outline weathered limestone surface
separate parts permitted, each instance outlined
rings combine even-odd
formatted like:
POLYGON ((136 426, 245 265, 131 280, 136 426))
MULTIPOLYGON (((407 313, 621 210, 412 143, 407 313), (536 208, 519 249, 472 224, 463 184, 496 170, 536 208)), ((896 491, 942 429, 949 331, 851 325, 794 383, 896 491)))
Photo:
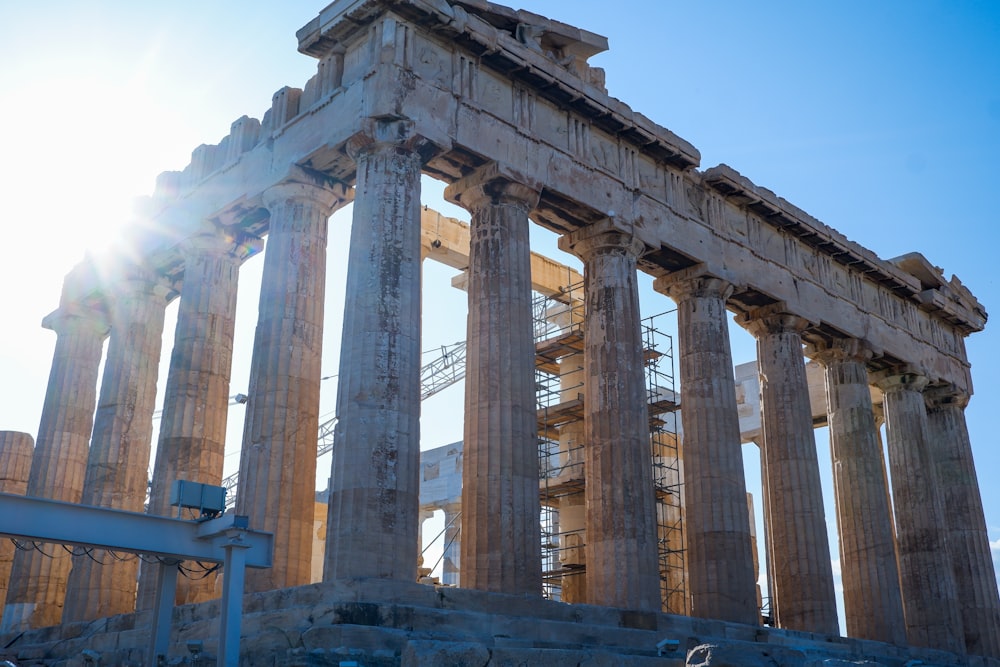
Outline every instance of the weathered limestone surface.
POLYGON ((247 587, 256 591, 304 584, 310 582, 315 493, 316 458, 326 266, 327 222, 333 211, 350 199, 343 185, 304 170, 294 173, 293 180, 269 189, 264 195, 271 221, 263 271, 258 320, 251 366, 236 512, 248 516, 252 528, 274 533, 274 565, 271 569, 247 571, 247 587))
POLYGON ((740 321, 756 338, 760 377, 763 441, 762 455, 766 462, 767 508, 765 517, 769 532, 771 593, 776 602, 778 627, 822 633, 838 634, 838 623, 832 571, 802 345, 801 332, 809 325, 807 321, 783 311, 781 304, 751 312, 740 321))
POLYGON ((893 500, 896 518, 896 537, 901 586, 908 641, 911 645, 942 649, 963 654, 965 646, 962 622, 953 570, 950 564, 947 531, 932 451, 927 416, 922 393, 927 384, 927 377, 906 371, 880 377, 876 383, 885 393, 884 405, 893 500))
POLYGON ((462 507, 462 586, 504 593, 541 594, 541 555, 539 522, 538 449, 535 397, 535 352, 533 332, 528 215, 538 201, 538 191, 497 165, 491 165, 448 187, 446 196, 472 212, 468 281, 468 313, 462 507))
POLYGON ((326 558, 324 580, 361 576, 415 580, 418 554, 417 519, 419 500, 420 326, 421 281, 420 262, 420 138, 412 135, 409 124, 375 121, 350 146, 357 164, 357 180, 347 280, 337 403, 336 447, 333 454, 326 558))
MULTIPOLYGON (((13 431, 0 431, 0 493, 17 494, 22 495, 26 492, 30 473, 34 442, 30 434, 13 431)), ((16 549, 12 541, 0 537, 0 600, 5 600, 9 588, 9 579, 16 549)), ((0 608, 0 621, 2 621, 4 609, 0 608)))
POLYGON ((584 264, 585 297, 584 356, 586 382, 584 398, 585 433, 584 466, 586 473, 586 572, 589 603, 643 610, 660 610, 655 501, 651 466, 636 264, 644 246, 629 236, 612 231, 608 233, 598 225, 559 240, 562 247, 580 256, 584 264))
MULTIPOLYGON (((142 512, 146 495, 157 378, 167 298, 170 293, 162 278, 144 267, 126 266, 119 279, 112 282, 110 299, 111 333, 80 502, 91 505, 142 512)), ((67 586, 63 616, 63 622, 95 619, 134 610, 139 559, 133 557, 120 560, 107 551, 95 550, 90 554, 75 555, 67 586)))
MULTIPOLYGON (((176 515, 177 510, 169 505, 170 487, 176 479, 218 486, 222 479, 232 359, 235 313, 240 262, 239 245, 230 233, 220 230, 209 230, 184 242, 184 275, 170 365, 165 392, 155 461, 147 511, 152 514, 167 516, 176 515)), ((196 579, 178 577, 176 603, 198 602, 215 596, 214 577, 196 579)), ((141 567, 138 609, 152 608, 157 576, 151 568, 141 567)), ((184 510, 184 517, 196 518, 194 510, 184 510)), ((198 566, 191 563, 186 566, 197 572, 198 566)))
POLYGON ((715 277, 694 276, 684 280, 657 279, 654 288, 669 295, 677 304, 679 364, 684 441, 687 554, 692 616, 752 624, 758 621, 749 525, 732 359, 727 324, 726 300, 732 292, 732 285, 715 277))
POLYGON ((811 351, 811 355, 823 364, 826 378, 827 410, 836 507, 846 626, 848 636, 903 645, 906 637, 893 530, 882 446, 874 416, 866 364, 872 353, 861 340, 847 339, 811 351))
POLYGON ((943 506, 946 510, 947 520, 945 527, 951 565, 953 569, 964 629, 966 650, 971 654, 1000 658, 1000 602, 981 498, 964 411, 969 396, 948 386, 925 391, 928 407, 929 444, 943 506))
MULTIPOLYGON (((42 325, 55 331, 57 338, 26 494, 66 502, 79 502, 82 494, 90 439, 97 400, 97 381, 104 340, 108 333, 107 316, 92 310, 66 304, 43 321, 42 325)), ((34 550, 17 552, 14 558, 1 628, 4 632, 56 625, 61 619, 67 579, 72 565, 70 555, 61 548, 51 545, 44 548, 44 554, 34 550)))

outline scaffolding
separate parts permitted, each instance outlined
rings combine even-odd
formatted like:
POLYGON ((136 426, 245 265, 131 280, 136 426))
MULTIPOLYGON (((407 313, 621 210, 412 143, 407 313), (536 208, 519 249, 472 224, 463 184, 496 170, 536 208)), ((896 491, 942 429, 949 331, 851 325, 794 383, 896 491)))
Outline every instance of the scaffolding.
MULTIPOLYGON (((539 296, 534 301, 540 478, 541 516, 544 594, 548 599, 581 602, 585 573, 583 430, 584 401, 583 390, 583 301, 539 296)), ((649 404, 651 461, 655 488, 662 608, 669 613, 687 614, 681 456, 677 425, 673 339, 662 330, 674 310, 642 320, 647 399, 649 404)), ((581 294, 583 286, 575 286, 567 292, 581 294)))

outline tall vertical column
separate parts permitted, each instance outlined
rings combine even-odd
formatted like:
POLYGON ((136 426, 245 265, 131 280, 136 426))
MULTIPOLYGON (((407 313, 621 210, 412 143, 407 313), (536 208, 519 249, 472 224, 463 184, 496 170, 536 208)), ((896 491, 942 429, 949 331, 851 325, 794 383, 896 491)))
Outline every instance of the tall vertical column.
POLYGON ((906 636, 888 493, 884 472, 884 456, 875 420, 866 365, 873 353, 861 340, 841 339, 822 347, 814 347, 810 352, 825 368, 826 397, 846 624, 848 636, 904 645, 906 636))
POLYGON ((677 303, 680 383, 685 456, 684 477, 687 524, 686 528, 691 606, 692 616, 752 624, 759 621, 748 515, 734 374, 727 323, 726 302, 734 287, 724 280, 708 276, 682 274, 677 277, 667 276, 656 280, 655 289, 666 293, 677 303))
MULTIPOLYGON (((169 505, 170 488, 174 481, 181 480, 218 486, 222 479, 232 360, 234 328, 241 246, 230 232, 212 229, 183 241, 181 248, 184 260, 184 272, 173 347, 166 385, 148 508, 150 515, 175 516, 176 510, 169 505)), ((180 604, 198 602, 214 597, 214 578, 193 579, 182 577, 177 580, 176 602, 180 604)), ((156 588, 156 568, 143 567, 140 577, 138 608, 151 608, 156 588)), ((194 518, 191 510, 187 510, 189 518, 194 518)))
POLYGON ((964 410, 968 402, 969 395, 951 386, 933 388, 925 392, 928 408, 931 457, 935 465, 943 505, 947 510, 946 537, 961 610, 966 649, 969 654, 1000 659, 1000 603, 981 497, 964 410))
MULTIPOLYGON (((0 493, 25 495, 30 472, 34 443, 30 434, 12 431, 0 431, 0 493)), ((11 540, 0 538, 0 600, 4 600, 9 589, 8 584, 16 548, 11 540)), ((0 622, 2 622, 3 608, 0 606, 0 622)))
POLYGON ((768 574, 775 579, 778 627, 835 635, 839 634, 832 568, 803 351, 802 333, 810 324, 802 318, 782 311, 782 303, 757 310, 742 317, 741 324, 756 337, 757 343, 763 441, 762 455, 766 462, 768 497, 766 518, 771 542, 773 571, 768 574))
POLYGON ((419 456, 421 289, 420 254, 420 176, 422 164, 419 138, 412 134, 412 123, 375 121, 347 145, 358 166, 348 268, 337 403, 336 447, 333 453, 324 579, 372 577, 415 581, 417 565, 417 516, 419 505, 419 456))
POLYGON ((950 564, 942 500, 932 458, 927 417, 922 393, 928 382, 927 378, 914 372, 890 371, 879 378, 876 384, 883 391, 891 481, 895 513, 900 580, 908 642, 912 645, 964 653, 964 635, 953 571, 950 564))
POLYGON ((584 401, 585 426, 586 568, 588 603, 653 611, 661 609, 654 491, 636 269, 643 243, 603 222, 561 238, 560 245, 583 259, 585 308, 584 343, 586 387, 584 401))
POLYGON ((271 568, 246 572, 247 589, 261 591, 310 583, 315 507, 316 458, 325 294, 328 220, 333 211, 350 199, 344 186, 316 173, 298 169, 286 181, 267 189, 262 196, 270 218, 250 375, 235 512, 249 517, 249 526, 274 534, 274 562, 271 568))
MULTIPOLYGON (((131 266, 112 284, 110 297, 111 333, 80 503, 90 505, 141 512, 146 498, 157 376, 160 359, 165 309, 170 291, 161 278, 144 267, 131 266)), ((136 557, 121 560, 104 551, 94 549, 93 553, 75 556, 68 581, 63 618, 64 622, 91 620, 134 610, 138 564, 136 557)))
POLYGON ((494 162, 446 188, 445 197, 471 211, 469 269, 462 502, 462 587, 516 594, 541 594, 541 564, 538 448, 535 385, 535 354, 532 322, 529 214, 538 202, 539 190, 523 183, 527 180, 494 162))
MULTIPOLYGON (((65 303, 60 309, 45 318, 42 325, 56 332, 57 338, 27 488, 26 495, 73 503, 80 502, 97 398, 97 382, 104 341, 108 333, 107 319, 104 313, 65 303)), ((56 625, 61 621, 67 581, 72 563, 70 555, 61 548, 50 545, 43 554, 36 550, 20 551, 15 554, 0 632, 10 632, 56 625)))
POLYGON ((462 509, 460 503, 446 505, 443 509, 445 525, 444 536, 444 546, 442 558, 442 569, 441 582, 446 585, 453 586, 459 586, 461 582, 460 578, 461 550, 461 520, 460 516, 462 509))

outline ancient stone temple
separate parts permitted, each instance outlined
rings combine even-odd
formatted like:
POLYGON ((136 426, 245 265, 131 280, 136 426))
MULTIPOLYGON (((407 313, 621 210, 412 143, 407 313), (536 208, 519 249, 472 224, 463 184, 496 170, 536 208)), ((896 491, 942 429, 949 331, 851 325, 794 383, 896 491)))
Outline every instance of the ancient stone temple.
MULTIPOLYGON (((273 567, 247 573, 240 665, 885 665, 1000 665, 1000 605, 964 411, 973 389, 964 338, 984 328, 987 314, 969 290, 917 253, 885 260, 725 165, 702 168, 698 149, 608 94, 589 58, 608 48, 605 37, 537 15, 479 0, 336 0, 297 32, 300 52, 316 59, 316 74, 300 88, 281 88, 261 120, 243 116, 217 145, 199 146, 185 171, 162 173, 146 213, 161 231, 134 239, 142 255, 119 258, 110 275, 84 262, 69 273, 58 308, 43 323, 58 339, 29 473, 20 494, 166 516, 171 481, 221 482, 240 263, 266 246, 234 512, 274 537, 273 567), (464 248, 454 250, 469 298, 462 454, 441 459, 461 467, 461 490, 449 490, 461 536, 450 586, 419 585, 421 345, 421 261, 446 254, 422 236, 421 175, 447 182, 446 197, 470 213, 464 248), (533 289, 578 305, 579 342, 554 368, 582 368, 578 425, 560 435, 578 442, 581 488, 560 509, 579 531, 574 564, 584 573, 560 601, 543 599, 533 289), (680 607, 665 606, 658 559, 660 495, 653 478, 637 277, 650 274, 665 306, 676 306, 682 464, 685 592, 680 607), (353 207, 332 469, 316 471, 328 217, 351 203, 353 207), (763 499, 771 605, 766 625, 761 615, 728 321, 734 316, 757 340, 763 499), (805 356, 821 365, 833 460, 839 545, 828 544, 805 356), (560 234, 560 247, 582 261, 583 287, 541 275, 548 265, 530 251, 532 223, 560 234), (153 473, 146 498, 154 403, 166 306, 181 299, 153 473), (329 476, 320 578, 315 572, 316 480, 329 476), (840 636, 830 556, 840 549, 848 636, 840 636)), ((20 550, 14 554, 0 628, 0 656, 24 665, 157 664, 146 648, 153 582, 136 561, 20 550)), ((179 586, 169 660, 183 659, 189 641, 211 656, 220 640, 212 579, 179 586)))

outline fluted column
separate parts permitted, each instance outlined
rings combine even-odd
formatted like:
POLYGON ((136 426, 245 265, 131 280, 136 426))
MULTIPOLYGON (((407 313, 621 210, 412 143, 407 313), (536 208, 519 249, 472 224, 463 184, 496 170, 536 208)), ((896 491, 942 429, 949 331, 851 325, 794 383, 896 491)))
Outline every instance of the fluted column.
POLYGON ((246 572, 247 590, 261 591, 310 583, 315 507, 315 480, 325 294, 328 217, 350 199, 344 185, 328 180, 325 176, 303 170, 263 192, 263 201, 270 215, 250 376, 235 512, 248 516, 251 528, 274 533, 274 567, 246 572))
MULTIPOLYGON (((0 431, 0 493, 25 495, 30 472, 34 443, 30 434, 12 431, 0 431)), ((9 589, 8 584, 16 548, 11 540, 0 537, 0 600, 4 600, 9 589)), ((0 622, 2 622, 3 608, 0 606, 0 622)))
POLYGON ((968 402, 968 395, 949 386, 932 388, 924 393, 928 404, 931 456, 935 465, 943 506, 946 510, 947 521, 944 527, 962 615, 966 649, 969 654, 1000 658, 1000 603, 981 497, 964 410, 968 402))
POLYGON ((421 287, 420 256, 420 139, 412 135, 412 125, 401 121, 371 123, 365 133, 355 136, 348 146, 358 168, 348 269, 337 402, 336 448, 333 453, 324 580, 359 577, 375 577, 414 581, 417 573, 417 516, 419 504, 419 458, 421 287))
POLYGON ((928 423, 922 391, 928 383, 927 377, 911 372, 888 372, 875 383, 883 391, 891 481, 895 513, 900 580, 908 642, 912 645, 964 653, 964 636, 953 571, 949 559, 945 518, 931 451, 928 423))
POLYGON ((762 454, 766 462, 768 497, 766 519, 769 526, 772 570, 778 627, 835 635, 839 634, 832 569, 803 350, 802 333, 810 324, 803 318, 783 312, 780 306, 760 309, 741 317, 741 324, 756 337, 760 388, 763 443, 762 454))
MULTIPOLYGON (((184 273, 173 347, 166 385, 148 508, 150 515, 177 516, 177 510, 169 505, 170 488, 174 481, 181 480, 218 486, 222 479, 231 374, 235 313, 242 244, 228 231, 212 229, 183 241, 184 273)), ((213 577, 194 578, 180 577, 177 582, 176 602, 180 604, 198 602, 215 597, 213 577)), ((141 567, 138 608, 152 608, 156 586, 156 568, 141 567)), ((194 510, 185 510, 184 517, 195 518, 194 510)), ((190 568, 196 571, 199 567, 190 563, 190 568)))
POLYGON ((445 524, 441 582, 446 585, 457 586, 461 584, 460 574, 461 570, 461 519, 460 515, 462 510, 460 503, 446 505, 443 509, 445 524))
MULTIPOLYGON (((157 376, 160 359, 165 309, 170 291, 162 279, 144 267, 132 266, 112 284, 110 297, 111 333, 80 503, 90 505, 141 512, 146 498, 157 376)), ((107 552, 95 550, 90 554, 75 556, 68 582, 63 618, 64 622, 88 620, 134 611, 135 604, 138 558, 120 560, 107 552)))
POLYGON ((609 606, 656 611, 661 609, 655 507, 636 268, 643 246, 640 241, 599 223, 561 239, 559 244, 579 256, 584 262, 584 291, 585 305, 584 344, 586 385, 584 398, 585 432, 584 466, 586 473, 586 571, 588 603, 609 606))
MULTIPOLYGON (((26 495, 73 503, 80 502, 97 398, 97 382, 104 341, 108 333, 107 318, 102 312, 67 304, 43 320, 43 326, 56 332, 57 338, 28 483, 26 495)), ((48 545, 44 554, 34 550, 17 552, 14 559, 0 632, 10 632, 55 625, 61 621, 67 580, 72 563, 70 555, 60 547, 48 545)))
POLYGON ((494 163, 449 186, 445 197, 471 211, 469 269, 462 502, 462 586, 486 591, 541 595, 541 560, 538 444, 534 372, 535 362, 532 317, 529 224, 528 215, 538 202, 539 190, 524 184, 524 179, 494 163))
POLYGON ((885 480, 883 451, 874 415, 866 363, 873 356, 871 351, 858 339, 842 339, 825 346, 812 348, 810 355, 824 365, 828 420, 847 634, 852 637, 881 641, 898 645, 905 644, 906 636, 887 485, 885 480))
POLYGON ((732 293, 733 285, 714 277, 683 275, 677 278, 667 277, 656 280, 655 289, 666 293, 677 303, 681 414, 684 435, 687 556, 692 616, 751 624, 759 623, 753 564, 733 366, 727 322, 726 300, 732 293))

